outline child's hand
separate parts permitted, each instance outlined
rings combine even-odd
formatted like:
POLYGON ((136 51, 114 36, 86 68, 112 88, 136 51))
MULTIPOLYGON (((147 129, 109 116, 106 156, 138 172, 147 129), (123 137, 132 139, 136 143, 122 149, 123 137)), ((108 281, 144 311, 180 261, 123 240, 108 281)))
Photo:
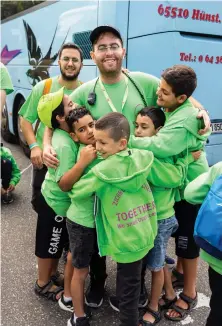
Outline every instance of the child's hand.
POLYGON ((191 153, 195 161, 199 159, 201 155, 202 151, 200 150, 192 152, 191 153))
POLYGON ((80 153, 80 159, 79 159, 84 165, 88 166, 97 156, 95 147, 91 145, 88 145, 82 149, 80 153))
POLYGON ((13 184, 10 184, 7 190, 9 192, 14 191, 15 187, 13 184))

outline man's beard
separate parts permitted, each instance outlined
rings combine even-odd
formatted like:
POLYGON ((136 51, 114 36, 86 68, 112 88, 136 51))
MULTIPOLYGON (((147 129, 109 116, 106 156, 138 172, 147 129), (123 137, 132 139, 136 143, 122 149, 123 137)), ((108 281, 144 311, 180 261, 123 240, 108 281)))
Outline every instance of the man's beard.
POLYGON ((68 81, 73 81, 77 79, 79 75, 80 71, 80 70, 75 73, 76 74, 70 75, 67 76, 64 71, 60 68, 60 72, 62 76, 63 80, 68 81))

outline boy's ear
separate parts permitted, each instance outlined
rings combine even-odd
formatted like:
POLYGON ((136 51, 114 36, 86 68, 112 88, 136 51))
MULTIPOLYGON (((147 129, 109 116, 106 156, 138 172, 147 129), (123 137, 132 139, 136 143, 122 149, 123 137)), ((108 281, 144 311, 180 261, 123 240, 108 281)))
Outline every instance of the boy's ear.
POLYGON ((74 132, 70 132, 70 135, 72 139, 76 142, 80 142, 79 141, 75 133, 74 132))
POLYGON ((187 99, 187 95, 183 94, 179 96, 178 96, 177 100, 178 98, 178 103, 180 104, 184 103, 187 99))
POLYGON ((120 146, 121 150, 126 148, 127 146, 127 140, 125 138, 121 138, 120 142, 120 146))
POLYGON ((60 122, 65 122, 65 116, 56 115, 56 120, 60 122))
POLYGON ((164 126, 159 126, 156 130, 156 134, 162 127, 164 126))

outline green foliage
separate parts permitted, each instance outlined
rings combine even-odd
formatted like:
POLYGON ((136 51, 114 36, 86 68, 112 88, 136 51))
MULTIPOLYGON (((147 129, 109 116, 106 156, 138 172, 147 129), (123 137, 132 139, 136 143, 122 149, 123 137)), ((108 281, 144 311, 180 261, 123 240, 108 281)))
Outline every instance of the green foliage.
POLYGON ((1 1, 1 20, 2 20, 18 13, 25 10, 35 6, 45 1, 13 1, 9 0, 11 1, 1 1))

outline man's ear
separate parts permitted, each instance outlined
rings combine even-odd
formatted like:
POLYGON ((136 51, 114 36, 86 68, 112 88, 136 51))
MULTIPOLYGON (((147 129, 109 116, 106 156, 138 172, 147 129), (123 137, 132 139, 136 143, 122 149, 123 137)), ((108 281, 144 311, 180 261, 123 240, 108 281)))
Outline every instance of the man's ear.
POLYGON ((75 133, 74 132, 70 132, 70 135, 72 139, 76 142, 80 142, 79 141, 75 133))
POLYGON ((93 61, 95 62, 95 56, 94 51, 90 51, 90 55, 93 61))
POLYGON ((183 94, 177 97, 177 99, 179 104, 180 104, 184 103, 187 99, 187 95, 183 94))

